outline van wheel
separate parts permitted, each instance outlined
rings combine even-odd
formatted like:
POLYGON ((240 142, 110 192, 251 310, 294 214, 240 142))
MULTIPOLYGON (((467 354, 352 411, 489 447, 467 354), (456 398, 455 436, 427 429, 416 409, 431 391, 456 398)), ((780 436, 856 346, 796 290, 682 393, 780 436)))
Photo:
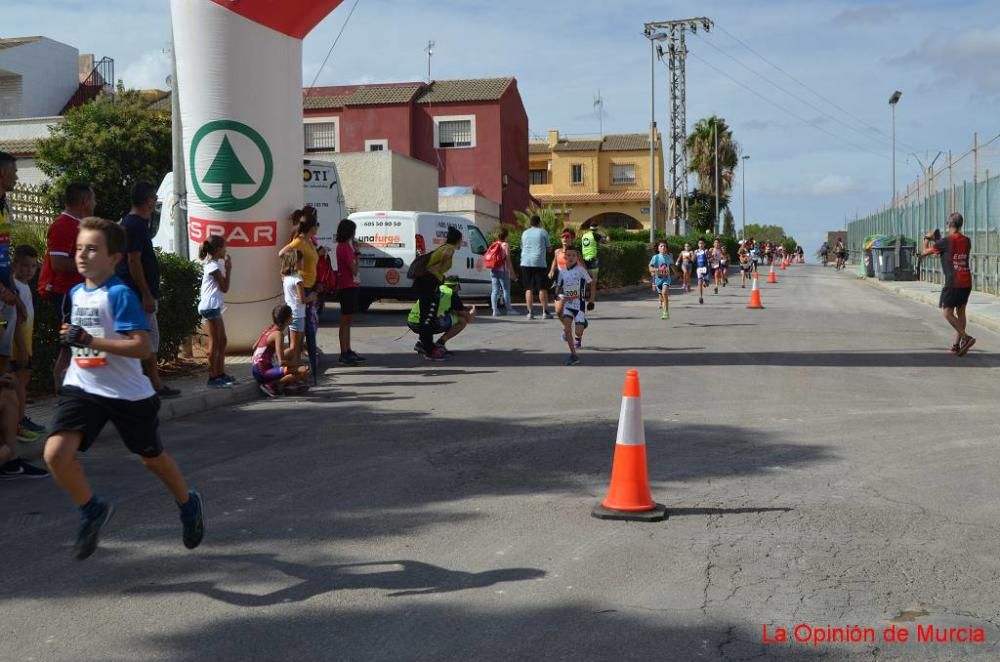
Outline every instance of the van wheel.
POLYGON ((367 312, 376 299, 370 297, 360 296, 358 302, 358 308, 357 308, 359 312, 367 312))

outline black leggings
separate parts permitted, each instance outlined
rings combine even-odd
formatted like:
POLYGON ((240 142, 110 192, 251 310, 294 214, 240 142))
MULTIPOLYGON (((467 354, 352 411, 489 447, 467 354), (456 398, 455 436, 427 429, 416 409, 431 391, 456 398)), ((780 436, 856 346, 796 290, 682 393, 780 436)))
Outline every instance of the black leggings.
POLYGON ((419 339, 425 351, 429 352, 433 349, 434 339, 434 323, 438 314, 438 309, 440 298, 440 281, 432 274, 426 274, 415 281, 418 298, 420 315, 420 326, 419 339))

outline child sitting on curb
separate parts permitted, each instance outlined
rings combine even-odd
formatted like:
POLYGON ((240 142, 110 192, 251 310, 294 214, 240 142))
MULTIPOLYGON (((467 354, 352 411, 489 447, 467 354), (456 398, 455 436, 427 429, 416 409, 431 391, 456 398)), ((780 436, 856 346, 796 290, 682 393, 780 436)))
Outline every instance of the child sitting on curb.
POLYGON ((252 357, 252 373, 260 389, 266 396, 273 398, 293 387, 298 390, 309 376, 309 367, 302 365, 290 365, 289 357, 286 357, 284 342, 284 333, 292 321, 292 309, 287 305, 277 305, 272 312, 273 324, 267 327, 261 334, 256 342, 252 357))

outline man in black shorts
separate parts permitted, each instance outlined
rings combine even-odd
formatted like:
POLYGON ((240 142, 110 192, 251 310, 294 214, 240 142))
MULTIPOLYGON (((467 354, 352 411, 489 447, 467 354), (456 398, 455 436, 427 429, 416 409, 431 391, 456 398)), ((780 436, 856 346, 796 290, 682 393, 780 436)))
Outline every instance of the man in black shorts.
POLYGON ((971 242, 961 231, 964 221, 962 215, 956 212, 950 215, 947 223, 948 235, 939 237, 932 233, 925 234, 923 256, 935 254, 940 255, 944 282, 939 304, 947 321, 957 333, 956 342, 950 350, 958 356, 964 356, 975 343, 976 339, 966 333, 966 307, 972 290, 972 277, 969 261, 971 242))

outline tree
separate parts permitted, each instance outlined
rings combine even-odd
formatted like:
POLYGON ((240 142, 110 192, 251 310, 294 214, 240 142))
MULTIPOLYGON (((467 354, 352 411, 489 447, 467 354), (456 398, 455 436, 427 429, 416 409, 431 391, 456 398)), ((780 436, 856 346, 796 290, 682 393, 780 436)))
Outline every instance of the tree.
POLYGON ((746 224, 746 238, 753 238, 758 242, 771 241, 769 242, 780 243, 784 241, 788 238, 782 226, 772 225, 746 224))
POLYGON ((714 229, 719 227, 714 203, 716 170, 716 134, 718 139, 718 174, 720 194, 720 211, 728 205, 723 204, 723 199, 728 200, 731 191, 738 159, 739 145, 733 139, 732 131, 727 125, 724 119, 714 115, 698 121, 688 138, 687 147, 689 158, 689 171, 698 175, 698 189, 706 193, 712 200, 712 217, 714 229))
POLYGON ((52 180, 47 200, 54 211, 61 210, 63 194, 68 183, 78 181, 89 182, 94 188, 98 204, 95 214, 116 221, 130 210, 129 192, 135 182, 144 180, 157 184, 172 167, 171 126, 169 111, 149 109, 138 91, 126 90, 119 86, 117 94, 102 97, 69 111, 61 122, 51 130, 50 136, 39 141, 37 149, 37 162, 40 169, 52 180))
POLYGON ((523 212, 519 211, 514 211, 515 216, 520 224, 522 229, 526 229, 530 227, 530 221, 531 217, 537 215, 541 221, 541 227, 547 231, 551 237, 559 237, 564 227, 564 223, 563 219, 568 216, 568 212, 565 207, 558 213, 553 205, 549 204, 544 207, 540 207, 533 205, 523 212))
POLYGON ((735 223, 733 214, 730 209, 726 207, 723 214, 723 228, 722 235, 729 237, 735 237, 735 223))
MULTIPOLYGON (((715 210, 715 196, 706 192, 695 188, 688 196, 688 222, 692 230, 700 234, 705 233, 717 234, 714 210, 715 210)), ((720 196, 720 208, 726 208, 728 204, 728 196, 720 196)))

